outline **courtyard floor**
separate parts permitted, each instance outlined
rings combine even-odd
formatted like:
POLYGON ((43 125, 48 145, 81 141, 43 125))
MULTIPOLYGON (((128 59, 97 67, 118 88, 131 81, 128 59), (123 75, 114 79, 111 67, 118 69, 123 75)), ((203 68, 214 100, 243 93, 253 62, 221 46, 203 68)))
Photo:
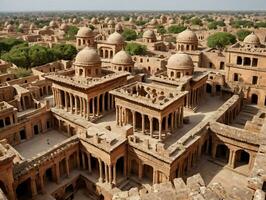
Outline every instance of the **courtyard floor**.
POLYGON ((46 151, 50 148, 51 148, 55 145, 60 143, 66 139, 67 139, 67 137, 59 132, 55 130, 53 130, 42 134, 36 135, 31 139, 18 145, 14 147, 21 155, 23 157, 27 159, 29 159, 33 157, 38 155, 40 153, 46 151))
POLYGON ((240 174, 224 166, 222 166, 214 162, 210 161, 208 156, 202 156, 201 160, 198 162, 196 167, 195 167, 189 172, 187 177, 200 173, 206 185, 210 185, 212 183, 221 183, 223 187, 224 187, 226 191, 231 191, 234 186, 240 187, 247 187, 248 179, 248 177, 240 174))

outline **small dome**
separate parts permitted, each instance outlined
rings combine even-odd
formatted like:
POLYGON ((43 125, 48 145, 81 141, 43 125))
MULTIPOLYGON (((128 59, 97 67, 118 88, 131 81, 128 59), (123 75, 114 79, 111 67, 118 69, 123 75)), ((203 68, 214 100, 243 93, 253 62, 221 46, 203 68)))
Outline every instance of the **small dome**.
POLYGON ((108 36, 107 43, 114 44, 123 44, 124 43, 124 39, 123 39, 122 35, 117 32, 112 33, 109 37, 108 36))
POLYGON ((158 23, 159 22, 155 19, 153 19, 150 21, 150 25, 157 25, 158 23))
POLYGON ((41 29, 46 31, 49 30, 49 27, 47 26, 45 26, 41 29))
POLYGON ((91 20, 92 25, 93 24, 97 24, 98 22, 98 21, 94 16, 91 20))
POLYGON ((170 19, 169 22, 169 24, 174 24, 175 22, 175 20, 174 19, 170 19))
POLYGON ((104 21, 104 23, 108 24, 107 23, 109 22, 110 18, 108 17, 106 17, 104 21))
POLYGON ((174 69, 190 69, 194 68, 194 65, 192 60, 190 56, 186 54, 180 53, 178 53, 173 55, 169 58, 167 66, 167 68, 174 69))
POLYGON ((68 25, 66 23, 62 23, 60 27, 61 30, 65 30, 68 29, 68 25))
POLYGON ((35 27, 36 26, 32 23, 29 28, 30 28, 30 30, 34 29, 35 27))
POLYGON ((142 21, 143 19, 143 17, 142 16, 138 16, 137 19, 137 21, 142 21))
POLYGON ((77 37, 93 37, 93 33, 91 29, 87 27, 82 27, 82 29, 81 27, 77 33, 77 37))
POLYGON ((24 29, 25 27, 25 25, 21 23, 21 25, 20 23, 18 28, 20 29, 24 29))
POLYGON ((83 49, 77 54, 74 64, 84 66, 96 64, 101 62, 101 60, 98 54, 94 48, 86 47, 83 49))
POLYGON ((256 45, 260 45, 260 40, 258 36, 252 32, 252 33, 245 37, 244 42, 244 43, 249 44, 256 45))
POLYGON ((119 22, 117 25, 116 23, 115 30, 116 31, 118 32, 123 30, 123 28, 121 24, 119 22))
POLYGON ((114 56, 111 63, 116 64, 125 65, 129 64, 133 64, 133 62, 132 58, 126 51, 122 50, 121 51, 114 55, 114 56))
POLYGON ((143 38, 153 39, 157 37, 156 36, 153 30, 148 30, 143 33, 143 38))
POLYGON ((108 25, 110 25, 114 26, 115 24, 114 20, 109 20, 108 25))
POLYGON ((73 22, 74 24, 77 23, 77 18, 75 18, 72 20, 72 24, 73 22))
POLYGON ((56 25, 55 21, 52 20, 49 24, 50 27, 55 27, 56 25))
POLYGON ((192 31, 190 29, 186 29, 186 30, 178 34, 177 38, 177 42, 190 43, 197 43, 198 41, 197 35, 192 31))

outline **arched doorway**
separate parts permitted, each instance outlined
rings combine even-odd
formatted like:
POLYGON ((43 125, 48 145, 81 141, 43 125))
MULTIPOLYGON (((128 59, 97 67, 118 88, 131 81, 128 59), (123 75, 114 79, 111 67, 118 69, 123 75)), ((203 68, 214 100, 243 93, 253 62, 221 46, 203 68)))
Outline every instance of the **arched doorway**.
POLYGON ((153 183, 153 168, 151 166, 144 164, 143 169, 143 178, 148 181, 148 182, 153 183))
POLYGON ((236 151, 236 155, 235 159, 236 157, 235 163, 235 167, 239 167, 244 166, 246 165, 247 167, 249 163, 250 157, 249 153, 241 149, 241 150, 236 151))
POLYGON ((31 191, 30 182, 30 178, 27 179, 27 180, 19 184, 17 188, 16 189, 16 195, 18 200, 23 200, 32 198, 31 197, 31 191))
POLYGON ((116 165, 116 171, 117 179, 123 178, 124 176, 124 169, 125 171, 124 166, 124 157, 121 157, 117 160, 116 165))
POLYGON ((39 129, 38 125, 35 125, 34 128, 34 134, 37 135, 39 134, 39 129))
POLYGON ((223 162, 228 163, 229 155, 229 150, 227 146, 223 144, 218 144, 220 145, 217 145, 216 149, 216 153, 215 158, 216 158, 223 162))
POLYGON ((258 97, 257 94, 252 94, 251 99, 251 104, 257 105, 258 101, 258 97))

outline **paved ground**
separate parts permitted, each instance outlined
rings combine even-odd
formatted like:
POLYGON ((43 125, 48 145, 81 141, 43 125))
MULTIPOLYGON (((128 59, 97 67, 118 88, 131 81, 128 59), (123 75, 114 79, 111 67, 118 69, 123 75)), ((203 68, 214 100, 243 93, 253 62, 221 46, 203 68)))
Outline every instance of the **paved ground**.
POLYGON ((53 130, 46 133, 37 135, 36 135, 31 139, 14 147, 24 158, 29 159, 35 156, 39 153, 43 152, 66 139, 67 137, 55 130, 53 130))
POLYGON ((245 176, 237 173, 225 167, 223 167, 219 165, 208 160, 209 157, 205 156, 203 156, 199 163, 197 165, 187 176, 191 176, 197 173, 200 173, 206 184, 207 185, 212 184, 210 183, 218 182, 222 184, 226 191, 231 191, 231 190, 233 186, 237 186, 246 187, 248 178, 245 176))

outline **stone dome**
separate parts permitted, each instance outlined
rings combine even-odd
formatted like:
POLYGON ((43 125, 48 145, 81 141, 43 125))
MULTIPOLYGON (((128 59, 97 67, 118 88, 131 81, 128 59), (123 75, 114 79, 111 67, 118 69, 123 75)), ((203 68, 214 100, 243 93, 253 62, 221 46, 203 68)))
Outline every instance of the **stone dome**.
POLYGON ((258 36, 252 32, 252 33, 245 37, 244 42, 244 43, 249 44, 256 45, 260 45, 260 40, 258 36))
POLYGON ((194 67, 193 61, 192 60, 190 56, 186 54, 180 53, 178 53, 173 55, 169 58, 167 66, 167 68, 172 69, 193 69, 194 67))
POLYGON ((49 24, 50 27, 55 27, 56 25, 55 21, 52 20, 49 24))
POLYGON ((155 19, 153 19, 150 21, 150 25, 157 25, 158 23, 159 22, 155 19))
POLYGON ((31 23, 33 24, 30 24, 29 30, 30 28, 31 30, 35 28, 35 24, 31 23))
POLYGON ((87 27, 82 27, 82 29, 81 27, 77 33, 77 37, 93 37, 93 33, 91 29, 87 27))
POLYGON ((124 43, 124 39, 123 39, 122 35, 117 32, 112 33, 109 37, 108 36, 107 43, 112 44, 123 44, 124 43))
POLYGON ((153 30, 148 30, 143 33, 143 38, 153 39, 157 37, 156 36, 153 30))
POLYGON ((192 31, 190 29, 186 29, 186 30, 178 34, 177 38, 177 42, 188 43, 197 43, 198 41, 197 35, 192 31))
POLYGON ((114 26, 115 24, 114 19, 113 21, 112 19, 108 21, 108 25, 110 25, 114 26))
POLYGON ((133 64, 133 62, 132 58, 126 51, 122 50, 120 51, 116 54, 114 56, 111 63, 116 64, 124 65, 133 64))
POLYGON ((62 23, 60 27, 61 30, 65 30, 68 29, 68 25, 66 23, 62 23))
POLYGON ((119 23, 117 25, 116 23, 115 30, 115 31, 119 32, 117 31, 122 31, 123 29, 122 25, 119 23))
POLYGON ((93 24, 97 24, 98 22, 98 21, 94 16, 91 20, 92 25, 93 24))
POLYGON ((14 29, 13 25, 9 24, 10 25, 7 25, 6 29, 9 30, 13 30, 14 29))
POLYGON ((84 66, 86 66, 100 63, 101 61, 101 60, 97 52, 94 48, 86 47, 83 49, 77 54, 74 64, 84 66))
POLYGON ((109 22, 110 18, 108 17, 106 17, 104 21, 104 23, 108 24, 107 23, 109 22))
POLYGON ((18 25, 20 26, 18 28, 20 29, 24 29, 25 27, 26 26, 22 23, 18 25))

